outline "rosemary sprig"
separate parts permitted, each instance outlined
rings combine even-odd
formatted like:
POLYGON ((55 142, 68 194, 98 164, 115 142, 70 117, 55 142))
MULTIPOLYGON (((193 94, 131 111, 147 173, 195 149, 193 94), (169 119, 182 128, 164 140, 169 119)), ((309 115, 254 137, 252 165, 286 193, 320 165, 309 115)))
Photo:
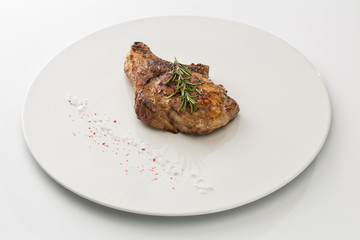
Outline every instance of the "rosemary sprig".
POLYGON ((185 113, 188 104, 191 110, 191 114, 193 111, 197 111, 196 101, 193 99, 199 96, 200 92, 197 88, 197 86, 201 85, 201 83, 192 83, 188 81, 191 77, 192 75, 191 71, 187 68, 187 65, 182 64, 178 62, 176 58, 175 59, 175 60, 171 67, 172 73, 171 77, 164 83, 170 83, 168 82, 173 81, 177 82, 177 86, 175 92, 170 95, 164 98, 168 99, 180 92, 180 97, 179 97, 182 101, 180 108, 176 111, 180 111, 182 108, 185 113), (192 92, 196 92, 199 93, 195 95, 191 95, 192 92))

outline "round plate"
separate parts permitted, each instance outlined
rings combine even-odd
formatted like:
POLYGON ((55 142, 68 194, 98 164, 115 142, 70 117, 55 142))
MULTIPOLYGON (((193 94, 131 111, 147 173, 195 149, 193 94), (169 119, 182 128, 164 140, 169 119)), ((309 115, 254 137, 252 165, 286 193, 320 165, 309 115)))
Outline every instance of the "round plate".
POLYGON ((71 45, 51 60, 36 78, 27 94, 23 110, 23 128, 26 141, 33 155, 43 169, 60 184, 83 197, 106 206, 135 213, 169 216, 197 215, 222 211, 240 206, 268 195, 292 180, 310 164, 320 150, 327 136, 331 120, 331 107, 326 89, 317 72, 302 54, 277 37, 256 28, 235 22, 203 17, 157 17, 119 24, 94 33, 71 45), (222 84, 241 107, 237 118, 224 127, 208 135, 198 136, 171 133, 147 127, 137 119, 134 110, 134 90, 122 71, 126 54, 134 41, 141 41, 147 44, 157 56, 171 61, 175 57, 182 63, 202 63, 210 66, 210 78, 217 84, 222 84), (176 29, 184 34, 174 34, 176 29))

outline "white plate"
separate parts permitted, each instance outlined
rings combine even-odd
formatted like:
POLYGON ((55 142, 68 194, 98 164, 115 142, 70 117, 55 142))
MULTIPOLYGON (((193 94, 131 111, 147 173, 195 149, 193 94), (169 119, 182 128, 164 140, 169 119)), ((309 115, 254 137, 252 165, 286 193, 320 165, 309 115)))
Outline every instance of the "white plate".
MULTIPOLYGON (((261 198, 280 188, 300 174, 312 161, 320 150, 327 136, 331 120, 331 107, 326 89, 317 72, 302 54, 275 36, 250 26, 230 21, 200 17, 157 17, 118 24, 90 35, 68 47, 47 64, 32 84, 26 98, 23 110, 23 128, 26 141, 33 155, 43 169, 58 182, 70 190, 94 202, 125 211, 154 215, 196 215, 221 211, 237 207, 261 198), (224 85, 228 92, 239 104, 241 109, 238 117, 224 128, 205 136, 190 136, 165 132, 147 127, 137 119, 133 109, 134 101, 133 89, 123 73, 123 65, 126 54, 134 41, 142 41, 149 45, 152 51, 161 58, 170 60, 175 57, 184 63, 202 63, 210 65, 210 76, 215 83, 224 85), (148 143, 147 148, 158 150, 163 159, 175 164, 180 173, 174 176, 165 172, 161 165, 148 159, 150 153, 144 154, 133 152, 128 157, 126 143, 118 143, 107 136, 92 138, 88 127, 95 127, 97 123, 88 123, 89 117, 81 118, 81 114, 95 114, 104 119, 103 111, 108 113, 109 123, 115 135, 122 136, 128 131, 135 138, 148 143), (79 112, 65 100, 67 92, 89 100, 85 112, 79 112), (186 32, 186 35, 176 35, 177 31, 186 32), (198 193, 202 189, 207 193, 198 193)), ((107 133, 98 130, 97 134, 107 133)))

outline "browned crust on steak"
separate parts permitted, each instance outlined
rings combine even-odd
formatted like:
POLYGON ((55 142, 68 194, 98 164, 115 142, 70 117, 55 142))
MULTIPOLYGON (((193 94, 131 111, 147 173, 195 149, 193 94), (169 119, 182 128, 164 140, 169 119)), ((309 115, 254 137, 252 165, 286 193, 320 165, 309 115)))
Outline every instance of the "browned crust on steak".
POLYGON ((175 133, 180 132, 191 134, 205 134, 225 125, 230 121, 235 118, 239 111, 239 107, 235 100, 229 97, 225 88, 221 85, 216 85, 208 78, 209 74, 209 66, 201 64, 190 64, 188 68, 193 73, 190 82, 202 84, 198 88, 201 93, 199 97, 196 98, 198 110, 191 114, 189 106, 186 111, 177 111, 181 105, 181 101, 177 95, 169 99, 163 98, 174 92, 176 87, 174 81, 165 85, 165 81, 169 79, 171 75, 170 69, 171 63, 159 58, 151 52, 148 46, 140 42, 135 42, 127 55, 124 66, 124 70, 127 77, 133 84, 135 91, 135 110, 137 117, 147 125, 175 133))

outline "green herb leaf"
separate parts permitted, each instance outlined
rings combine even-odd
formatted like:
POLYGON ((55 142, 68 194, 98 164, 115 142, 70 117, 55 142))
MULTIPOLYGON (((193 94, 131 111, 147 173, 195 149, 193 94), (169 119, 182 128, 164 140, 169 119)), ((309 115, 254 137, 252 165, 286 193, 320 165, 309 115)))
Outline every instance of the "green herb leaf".
POLYGON ((177 87, 174 93, 164 98, 168 99, 174 96, 178 93, 180 92, 180 97, 179 97, 182 101, 180 108, 176 111, 180 111, 182 108, 185 113, 187 105, 191 106, 190 107, 191 113, 198 110, 198 109, 196 105, 197 102, 193 99, 199 96, 200 92, 197 88, 197 86, 201 85, 201 83, 192 83, 188 81, 191 77, 192 76, 192 72, 187 68, 189 66, 179 63, 175 57, 175 60, 171 67, 172 73, 171 77, 166 81, 165 80, 165 84, 169 83, 169 82, 173 81, 177 82, 177 87), (198 93, 199 94, 192 95, 189 93, 194 92, 198 93))

